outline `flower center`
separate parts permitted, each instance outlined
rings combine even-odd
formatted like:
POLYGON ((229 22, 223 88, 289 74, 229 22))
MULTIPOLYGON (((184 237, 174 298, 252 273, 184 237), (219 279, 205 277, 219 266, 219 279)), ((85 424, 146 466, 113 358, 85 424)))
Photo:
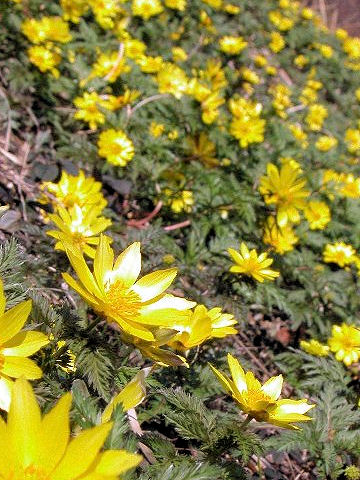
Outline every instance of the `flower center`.
POLYGON ((16 472, 10 471, 10 472, 6 478, 6 480, 48 480, 48 476, 44 470, 42 468, 32 464, 28 466, 21 472, 16 472))
POLYGON ((106 311, 110 316, 115 315, 120 317, 126 321, 133 320, 137 316, 142 305, 141 299, 139 295, 125 286, 120 279, 109 286, 106 295, 106 311))
POLYGON ((243 396, 249 409, 253 415, 256 411, 256 416, 254 415, 256 419, 261 420, 265 420, 268 416, 267 409, 272 406, 276 404, 276 402, 270 396, 265 393, 260 389, 250 389, 246 392, 242 393, 243 396))

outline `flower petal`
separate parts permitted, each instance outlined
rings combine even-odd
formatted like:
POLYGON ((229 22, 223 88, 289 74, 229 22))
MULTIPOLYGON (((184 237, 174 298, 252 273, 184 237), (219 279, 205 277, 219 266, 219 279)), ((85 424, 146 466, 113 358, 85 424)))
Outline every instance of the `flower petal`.
POLYGON ((110 245, 110 240, 108 236, 101 235, 99 244, 96 250, 94 261, 94 275, 96 279, 98 285, 101 290, 103 290, 107 273, 112 271, 114 259, 114 253, 110 245))
POLYGON ((235 385, 240 393, 247 390, 247 385, 245 375, 245 373, 243 369, 236 358, 235 358, 230 354, 227 355, 227 356, 230 372, 235 385))
POLYGON ((141 263, 140 242, 134 242, 121 253, 118 257, 116 261, 112 272, 109 272, 107 280, 113 283, 119 280, 123 282, 126 287, 130 287, 134 284, 138 277, 140 273, 141 267, 141 263))
POLYGON ((9 377, 16 378, 24 377, 30 380, 38 379, 42 377, 42 372, 40 368, 35 364, 35 362, 27 358, 21 357, 10 356, 8 357, 4 357, 4 361, 0 371, 9 377))
POLYGON ((34 331, 21 331, 4 344, 1 349, 1 353, 6 356, 28 357, 36 352, 41 348, 49 343, 48 337, 44 334, 40 332, 34 331))
POLYGON ((282 375, 277 375, 279 376, 272 377, 264 383, 261 389, 264 392, 268 395, 274 400, 278 399, 281 393, 283 383, 283 379, 282 375))
POLYGON ((96 473, 105 477, 112 476, 116 477, 119 475, 124 473, 130 469, 136 467, 143 460, 141 455, 131 453, 124 450, 109 450, 102 453, 97 464, 95 468, 96 473))
POLYGON ((172 269, 159 270, 146 275, 140 279, 133 285, 132 289, 141 297, 141 301, 145 302, 158 296, 166 290, 170 286, 174 279, 177 273, 177 268, 170 268, 172 269))
POLYGON ((27 319, 30 313, 32 305, 31 299, 26 301, 22 302, 5 312, 0 318, 0 345, 1 345, 10 339, 21 330, 27 319))
POLYGON ((8 376, 0 375, 0 410, 2 410, 9 411, 9 410, 11 399, 12 392, 14 381, 7 377, 8 376))

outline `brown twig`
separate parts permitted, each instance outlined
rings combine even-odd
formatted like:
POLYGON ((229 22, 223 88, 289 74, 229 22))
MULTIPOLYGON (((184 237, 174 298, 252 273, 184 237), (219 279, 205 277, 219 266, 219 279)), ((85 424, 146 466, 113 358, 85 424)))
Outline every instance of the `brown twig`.
POLYGON ((145 224, 149 223, 149 221, 157 215, 161 209, 163 205, 162 201, 159 201, 152 212, 142 219, 138 220, 128 220, 126 225, 131 226, 137 228, 143 228, 145 224))
POLYGON ((115 72, 118 67, 119 66, 124 54, 124 43, 121 42, 119 45, 118 51, 118 55, 114 65, 112 68, 104 78, 105 81, 108 81, 115 72))
POLYGON ((190 225, 191 223, 190 219, 179 223, 164 227, 165 232, 166 231, 171 231, 180 228, 186 227, 190 225))

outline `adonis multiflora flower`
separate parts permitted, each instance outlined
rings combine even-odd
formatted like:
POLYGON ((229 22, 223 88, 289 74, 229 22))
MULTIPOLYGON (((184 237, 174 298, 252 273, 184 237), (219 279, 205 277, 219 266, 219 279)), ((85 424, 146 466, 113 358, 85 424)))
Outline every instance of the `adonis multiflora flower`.
POLYGON ((262 283, 265 280, 273 280, 278 277, 280 273, 267 267, 273 263, 273 259, 268 258, 268 253, 261 253, 259 256, 254 248, 251 252, 243 241, 240 246, 240 252, 230 248, 227 250, 236 264, 230 267, 230 272, 243 274, 249 276, 262 283))
POLYGON ((356 253, 354 249, 351 245, 346 244, 341 241, 333 244, 327 244, 324 249, 323 254, 324 261, 327 263, 334 263, 341 267, 348 265, 353 262, 356 253))
POLYGON ((92 273, 88 267, 81 252, 70 245, 65 245, 67 254, 79 280, 75 280, 67 273, 63 273, 64 279, 98 313, 104 316, 108 322, 117 324, 124 333, 130 336, 147 341, 155 341, 154 330, 160 327, 172 328, 183 320, 187 315, 186 311, 194 306, 194 302, 165 293, 166 289, 172 284, 177 272, 174 268, 156 271, 146 275, 138 280, 141 268, 141 262, 140 243, 136 242, 127 247, 114 262, 114 253, 110 245, 111 239, 102 235, 96 250, 92 273))
POLYGON ((112 165, 124 167, 133 157, 135 153, 134 146, 131 140, 122 130, 109 129, 102 132, 99 137, 98 144, 98 154, 106 159, 112 165))
POLYGON ((306 205, 305 199, 310 193, 304 189, 306 182, 301 175, 301 170, 290 162, 286 162, 279 171, 277 166, 271 163, 267 164, 267 175, 261 177, 259 190, 264 197, 265 203, 269 205, 274 204, 277 208, 277 222, 279 226, 283 227, 289 222, 297 224, 300 220, 299 210, 303 210, 306 205))
POLYGON ((322 344, 318 341, 314 339, 310 339, 309 341, 305 341, 305 340, 300 341, 300 345, 301 349, 308 353, 312 355, 319 356, 321 356, 320 357, 329 355, 330 347, 326 345, 322 344))
POLYGON ((285 399, 279 400, 283 383, 283 379, 282 375, 272 377, 262 385, 255 377, 252 372, 245 373, 237 359, 228 353, 228 362, 231 375, 231 378, 217 370, 215 367, 211 366, 214 373, 227 393, 231 395, 244 413, 258 421, 267 422, 280 427, 295 430, 300 429, 294 423, 302 422, 311 420, 311 417, 304 415, 315 406, 307 403, 307 399, 297 400, 285 399))
POLYGON ((360 360, 360 327, 343 323, 342 325, 333 325, 332 330, 332 336, 327 340, 331 351, 335 353, 335 358, 339 361, 341 361, 348 366, 360 360))
MULTIPOLYGON (((47 336, 40 332, 34 331, 25 331, 21 330, 27 320, 30 313, 32 304, 31 300, 24 301, 9 310, 5 311, 6 303, 2 281, 0 279, 0 409, 8 411, 12 395, 14 382, 14 378, 23 377, 32 380, 41 378, 42 372, 40 368, 31 360, 28 357, 35 353, 49 342, 47 336)), ((1 467, 0 469, 0 479, 1 477, 1 467)))
POLYGON ((69 414, 71 402, 71 393, 65 394, 51 410, 45 415, 41 416, 41 412, 30 384, 25 379, 21 378, 15 382, 7 423, 0 418, 0 447, 2 451, 0 459, 0 478, 17 480, 28 479, 41 480, 39 479, 57 480, 61 479, 74 480, 82 478, 95 478, 102 480, 117 478, 128 470, 137 466, 142 460, 142 456, 123 450, 109 450, 100 452, 112 427, 112 423, 107 423, 82 431, 74 438, 70 438, 70 421, 69 414))

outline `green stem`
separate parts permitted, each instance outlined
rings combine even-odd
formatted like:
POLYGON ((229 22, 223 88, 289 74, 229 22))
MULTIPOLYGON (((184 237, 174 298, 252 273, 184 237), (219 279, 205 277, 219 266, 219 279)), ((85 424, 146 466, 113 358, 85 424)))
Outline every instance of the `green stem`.
POLYGON ((246 418, 243 423, 242 423, 240 428, 241 428, 242 431, 245 430, 245 429, 249 423, 250 423, 253 418, 249 413, 246 418))

